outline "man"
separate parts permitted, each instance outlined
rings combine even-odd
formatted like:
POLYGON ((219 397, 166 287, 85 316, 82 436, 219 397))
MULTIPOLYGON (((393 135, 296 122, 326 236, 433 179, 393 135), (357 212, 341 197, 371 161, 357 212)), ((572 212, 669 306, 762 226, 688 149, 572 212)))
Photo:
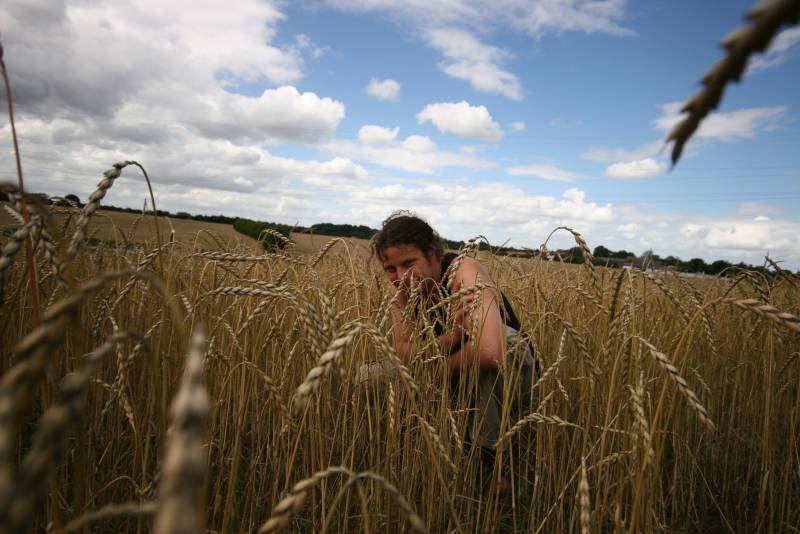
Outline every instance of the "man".
POLYGON ((465 396, 477 411, 466 437, 480 448, 484 460, 494 464, 494 451, 500 436, 504 405, 508 415, 524 415, 531 408, 535 364, 530 344, 519 335, 520 324, 509 302, 497 289, 487 269, 475 258, 444 252, 444 241, 425 221, 406 212, 396 212, 386 219, 372 242, 373 252, 380 261, 387 276, 396 288, 395 305, 391 311, 394 349, 405 362, 409 362, 418 337, 411 320, 422 314, 435 333, 437 346, 447 358, 451 377, 451 388, 456 396, 465 396), (459 292, 463 295, 451 306, 436 306, 442 299, 459 292), (415 296, 421 298, 422 306, 408 300, 415 296))

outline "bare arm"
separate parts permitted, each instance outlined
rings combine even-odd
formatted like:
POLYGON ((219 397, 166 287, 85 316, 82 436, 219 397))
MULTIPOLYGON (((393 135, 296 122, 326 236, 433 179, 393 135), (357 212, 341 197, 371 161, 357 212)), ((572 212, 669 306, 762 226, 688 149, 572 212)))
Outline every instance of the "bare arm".
POLYGON ((449 356, 449 363, 452 370, 456 371, 476 364, 483 368, 496 368, 502 363, 505 349, 505 331, 498 304, 498 295, 487 269, 473 258, 464 258, 455 277, 454 288, 456 290, 474 286, 479 283, 490 286, 480 290, 480 302, 478 306, 465 305, 455 313, 456 330, 462 328, 468 333, 472 332, 473 321, 477 326, 473 334, 459 350, 449 356))

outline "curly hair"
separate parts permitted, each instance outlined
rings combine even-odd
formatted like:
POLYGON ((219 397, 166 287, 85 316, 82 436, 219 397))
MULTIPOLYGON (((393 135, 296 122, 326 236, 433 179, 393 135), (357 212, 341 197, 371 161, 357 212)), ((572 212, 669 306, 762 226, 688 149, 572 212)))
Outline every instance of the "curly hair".
POLYGON ((393 213, 383 221, 381 229, 372 237, 372 254, 380 257, 382 251, 390 247, 406 245, 413 245, 425 254, 434 253, 438 259, 444 255, 445 242, 433 228, 425 221, 411 212, 404 209, 393 213))

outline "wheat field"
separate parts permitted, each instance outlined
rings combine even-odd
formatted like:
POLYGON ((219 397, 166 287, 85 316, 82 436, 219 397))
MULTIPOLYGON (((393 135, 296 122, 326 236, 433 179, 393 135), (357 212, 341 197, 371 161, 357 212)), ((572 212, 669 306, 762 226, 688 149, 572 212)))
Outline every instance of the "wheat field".
MULTIPOLYGON (((505 409, 496 472, 483 474, 479 452, 465 443, 470 406, 448 388, 447 363, 420 322, 415 357, 405 366, 394 353, 387 330, 391 287, 364 247, 343 240, 315 238, 317 247, 289 245, 278 253, 254 252, 252 241, 209 233, 174 235, 163 223, 133 245, 114 234, 92 247, 82 242, 105 220, 90 216, 124 165, 113 167, 83 210, 29 204, 32 222, 3 237, 0 325, 0 532, 405 532, 800 532, 800 278, 781 270, 771 276, 736 270, 716 279, 689 279, 666 273, 650 273, 481 254, 496 283, 513 304, 543 366, 535 384, 538 407, 517 417, 505 409), (383 362, 396 370, 398 379, 378 386, 359 382, 359 369, 365 362, 383 362), (24 242, 29 234, 35 246, 35 274, 27 268, 24 242), (510 491, 500 494, 495 485, 502 469, 510 479, 510 491), (40 317, 32 304, 31 275, 36 274, 40 317)), ((578 233, 568 228, 580 246, 590 250, 578 233)))

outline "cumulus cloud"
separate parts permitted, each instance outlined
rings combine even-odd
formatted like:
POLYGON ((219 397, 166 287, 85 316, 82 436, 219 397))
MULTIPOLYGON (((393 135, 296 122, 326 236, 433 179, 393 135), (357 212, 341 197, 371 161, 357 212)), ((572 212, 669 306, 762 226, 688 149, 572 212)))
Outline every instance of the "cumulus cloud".
POLYGON ((372 78, 366 88, 367 93, 374 98, 381 101, 390 101, 395 102, 399 100, 400 84, 396 81, 391 79, 379 80, 375 78, 372 78))
MULTIPOLYGON (((476 184, 433 184, 417 187, 395 184, 355 190, 348 195, 354 204, 368 206, 363 209, 375 218, 401 206, 413 209, 423 214, 436 215, 430 219, 432 223, 439 221, 443 223, 443 235, 449 235, 447 230, 463 224, 474 225, 480 220, 480 226, 505 230, 505 238, 515 231, 519 232, 534 219, 545 219, 552 227, 567 221, 595 224, 611 221, 614 215, 611 205, 601 205, 587 201, 584 192, 574 188, 566 190, 560 197, 529 194, 518 188, 502 182, 483 182, 476 184)), ((456 235, 465 234, 462 229, 456 235)))
POLYGON ((439 103, 429 104, 415 116, 420 124, 428 121, 432 122, 441 133, 451 133, 461 136, 497 141, 501 139, 503 135, 500 125, 493 120, 487 109, 483 106, 473 106, 464 100, 458 103, 439 103))
POLYGON ((569 182, 586 178, 585 177, 571 171, 565 170, 553 165, 543 164, 530 164, 532 165, 513 167, 506 169, 507 174, 514 176, 530 176, 553 181, 562 181, 569 182))
POLYGON ((680 226, 680 233, 683 239, 682 246, 693 251, 702 251, 705 258, 717 258, 722 257, 731 261, 739 261, 743 258, 750 262, 757 262, 763 259, 763 255, 768 252, 773 257, 785 260, 794 268, 800 266, 800 225, 796 220, 774 219, 762 216, 751 219, 743 219, 738 217, 704 220, 691 220, 680 226))
POLYGON ((397 129, 389 130, 385 128, 368 126, 360 129, 358 141, 343 139, 334 139, 322 144, 321 147, 332 154, 338 154, 357 160, 363 160, 383 167, 427 174, 431 174, 443 168, 489 168, 493 164, 466 152, 453 152, 440 150, 434 141, 427 136, 411 135, 402 140, 397 139, 397 129))
POLYGON ((375 125, 364 125, 359 129, 358 136, 358 140, 363 143, 371 144, 376 143, 385 143, 393 141, 396 139, 399 132, 399 127, 391 129, 375 125))
POLYGON ((512 100, 521 100, 523 95, 521 84, 517 76, 501 67, 502 63, 511 56, 508 52, 500 48, 482 43, 469 32, 455 28, 437 28, 428 31, 426 37, 430 46, 438 50, 445 56, 446 60, 439 64, 440 68, 449 76, 467 81, 478 91, 501 94, 512 100))
POLYGON ((63 118, 80 122, 102 121, 108 130, 137 141, 148 134, 156 138, 174 130, 186 129, 202 137, 218 137, 242 142, 313 141, 331 136, 346 112, 343 103, 289 86, 302 76, 303 60, 298 50, 313 46, 309 39, 300 36, 296 45, 281 47, 272 44, 277 26, 285 17, 274 2, 242 0, 233 11, 223 4, 209 3, 200 9, 192 2, 182 0, 163 5, 153 0, 132 1, 54 2, 35 0, 10 0, 0 13, 0 27, 4 28, 7 60, 15 92, 18 113, 24 117, 63 118), (240 85, 267 81, 281 86, 254 96, 238 92, 240 85))
MULTIPOLYGON (((221 195, 226 192, 265 195, 277 194, 300 183, 318 184, 324 183, 336 188, 349 183, 355 188, 369 177, 367 170, 347 157, 335 156, 327 160, 302 160, 274 155, 261 147, 237 145, 228 140, 203 138, 181 129, 172 130, 157 146, 124 139, 108 139, 93 145, 84 143, 83 136, 102 137, 105 127, 89 122, 71 123, 62 118, 51 121, 21 119, 17 126, 26 148, 26 176, 32 188, 54 193, 76 193, 82 197, 92 191, 102 172, 114 162, 125 159, 141 161, 149 171, 159 200, 161 192, 180 188, 197 187, 206 190, 215 190, 221 195), (64 136, 58 144, 51 141, 65 130, 82 132, 72 138, 64 136)), ((143 192, 140 179, 125 173, 119 182, 136 191, 143 192)), ((0 165, 13 165, 10 154, 3 152, 0 156, 0 165)), ((109 202, 117 204, 118 187, 109 194, 109 202)), ((0 133, 6 134, 7 125, 0 133)))
MULTIPOLYGON (((285 86, 275 89, 268 89, 258 97, 253 97, 227 93, 215 102, 206 102, 196 98, 188 98, 182 102, 166 106, 154 102, 149 111, 161 110, 163 117, 174 117, 174 122, 183 121, 187 127, 197 129, 204 135, 230 139, 244 139, 250 141, 286 140, 301 141, 313 141, 328 137, 333 133, 345 115, 344 103, 309 92, 301 93, 293 86, 285 86)), ((120 111, 120 115, 132 118, 148 111, 135 105, 125 105, 120 111)))
POLYGON ((663 172, 667 167, 665 163, 657 161, 651 158, 647 158, 642 160, 613 164, 608 167, 605 172, 607 176, 623 180, 635 180, 653 177, 663 172))
POLYGON ((185 85, 200 93, 219 83, 253 82, 263 78, 279 84, 296 82, 302 75, 302 60, 294 50, 271 45, 278 24, 284 17, 271 1, 242 0, 233 11, 226 5, 211 3, 198 10, 193 2, 183 0, 167 3, 140 1, 52 2, 45 0, 8 0, 0 14, 0 25, 3 29, 7 60, 21 111, 40 109, 64 113, 72 111, 94 115, 109 115, 123 102, 149 92, 187 92, 185 85))
POLYGON ((516 121, 511 123, 510 128, 513 132, 521 132, 521 131, 525 130, 526 126, 524 122, 522 121, 516 121))
POLYGON ((766 225, 754 224, 739 224, 730 226, 710 228, 705 237, 705 242, 709 247, 714 248, 751 249, 757 250, 764 249, 766 244, 770 238, 770 229, 766 225))

